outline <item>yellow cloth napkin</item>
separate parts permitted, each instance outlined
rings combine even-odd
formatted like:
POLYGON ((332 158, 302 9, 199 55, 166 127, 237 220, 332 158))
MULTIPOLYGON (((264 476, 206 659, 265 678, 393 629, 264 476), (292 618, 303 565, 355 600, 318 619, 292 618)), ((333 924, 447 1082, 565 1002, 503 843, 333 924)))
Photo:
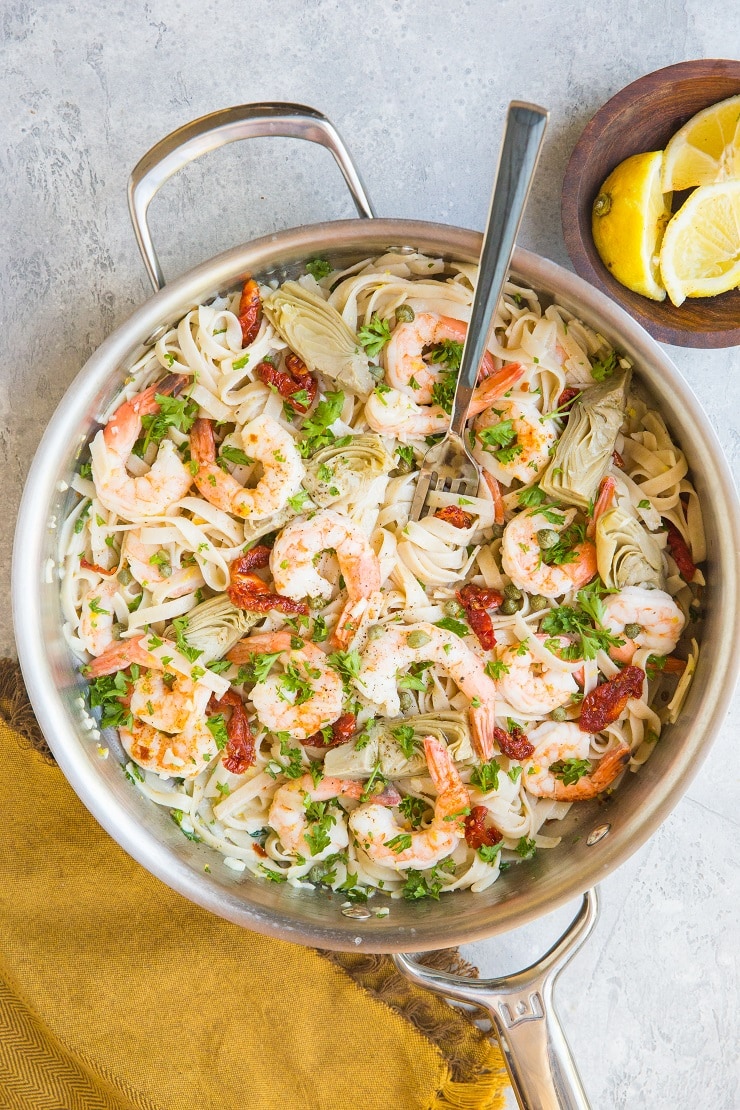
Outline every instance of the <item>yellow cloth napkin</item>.
POLYGON ((52 760, 32 748, 33 720, 15 663, 0 660, 0 793, 2 873, 0 880, 0 1110, 316 1110, 441 1110, 448 1107, 499 1110, 505 1105, 507 1083, 501 1055, 466 1017, 435 997, 404 982, 387 957, 319 952, 254 934, 209 914, 166 887, 123 852, 86 811, 52 760))

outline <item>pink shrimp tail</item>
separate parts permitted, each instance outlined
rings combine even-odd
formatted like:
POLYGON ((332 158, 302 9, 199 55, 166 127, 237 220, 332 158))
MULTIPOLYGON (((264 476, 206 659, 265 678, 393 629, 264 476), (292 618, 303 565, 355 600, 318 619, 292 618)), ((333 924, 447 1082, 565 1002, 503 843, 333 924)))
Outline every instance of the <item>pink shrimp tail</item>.
POLYGON ((189 380, 186 375, 170 374, 160 381, 155 383, 131 400, 130 404, 133 412, 140 416, 157 414, 160 410, 160 403, 156 400, 156 396, 177 396, 189 380))
POLYGON ((495 729, 495 710, 494 703, 470 708, 470 719, 473 745, 479 760, 488 761, 493 757, 494 751, 495 729))
POLYGON ((483 382, 477 385, 473 394, 469 410, 469 417, 478 415, 489 407, 493 402, 501 397, 519 381, 525 372, 525 367, 518 363, 509 363, 486 377, 483 382))
POLYGON ((611 508, 614 503, 616 492, 616 482, 614 478, 610 476, 606 476, 601 482, 597 499, 595 503, 592 518, 588 525, 587 532, 587 536, 592 539, 595 534, 596 525, 600 517, 611 508))
POLYGON ((498 525, 503 525, 505 518, 505 509, 500 485, 496 478, 486 470, 482 468, 482 475, 491 495, 494 507, 494 522, 498 525))
POLYGON ((93 678, 114 673, 135 664, 162 670, 162 665, 159 659, 146 650, 142 645, 143 635, 127 640, 116 641, 99 656, 83 669, 84 676, 93 678))

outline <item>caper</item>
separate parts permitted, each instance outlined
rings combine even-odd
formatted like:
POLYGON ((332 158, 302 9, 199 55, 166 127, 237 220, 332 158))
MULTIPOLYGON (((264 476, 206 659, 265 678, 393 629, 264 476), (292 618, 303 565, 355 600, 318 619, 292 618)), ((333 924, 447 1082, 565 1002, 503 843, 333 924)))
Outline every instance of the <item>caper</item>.
POLYGON ((600 193, 595 200, 593 207, 593 215, 600 217, 605 216, 610 211, 612 202, 610 194, 604 193, 600 193))
POLYGON ((546 608, 548 603, 546 598, 544 596, 535 594, 530 596, 530 611, 536 612, 546 608))
POLYGON ((398 306, 395 311, 396 320, 400 323, 412 322, 415 318, 415 313, 413 309, 410 305, 404 303, 398 306))
POLYGON ((123 567, 119 571, 116 576, 119 583, 125 587, 129 585, 133 579, 133 576, 127 568, 123 567))
POLYGON ((560 722, 567 720, 567 714, 565 708, 561 707, 557 707, 553 709, 550 715, 552 720, 560 722))
POLYGON ((417 630, 410 633, 407 638, 408 646, 414 649, 423 647, 431 642, 431 636, 422 630, 417 630))
POLYGON ((510 583, 504 586, 503 593, 505 598, 518 601, 522 599, 522 592, 514 585, 510 583))
POLYGON ((326 878, 327 870, 326 866, 322 863, 313 866, 308 873, 308 878, 310 882, 316 885, 322 884, 325 878, 326 878))
POLYGON ((370 640, 376 640, 382 638, 385 634, 385 630, 384 626, 375 624, 370 627, 367 632, 367 638, 370 640))
POLYGON ((443 604, 443 611, 446 616, 455 619, 459 619, 465 616, 465 612, 463 608, 456 600, 450 599, 443 604))
POLYGON ((559 533, 553 529, 548 528, 544 528, 537 531, 536 535, 537 541, 541 549, 548 550, 554 547, 559 541, 559 533))
POLYGON ((624 626, 624 634, 630 639, 635 639, 642 631, 642 626, 638 623, 629 623, 624 626))
POLYGON ((407 690, 401 690, 399 693, 399 698, 400 708, 403 714, 407 714, 408 713, 416 708, 416 703, 412 694, 407 690))
POLYGON ((504 615, 513 615, 518 611, 520 606, 518 602, 511 598, 507 598, 502 601, 500 608, 500 612, 504 615))
POLYGON ((382 380, 384 376, 384 371, 382 367, 372 363, 368 363, 368 370, 372 377, 378 380, 382 380))

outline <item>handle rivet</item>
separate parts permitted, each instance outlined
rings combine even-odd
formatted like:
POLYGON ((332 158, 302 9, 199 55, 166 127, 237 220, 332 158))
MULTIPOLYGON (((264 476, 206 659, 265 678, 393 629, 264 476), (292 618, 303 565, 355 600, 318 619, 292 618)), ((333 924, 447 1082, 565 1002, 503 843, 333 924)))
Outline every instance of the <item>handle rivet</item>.
POLYGON ((588 846, 592 846, 596 844, 604 838, 608 834, 611 829, 611 824, 605 823, 593 829, 587 838, 586 842, 588 846))
POLYGON ((170 329, 170 325, 161 325, 150 334, 144 342, 144 346, 154 346, 170 329))
POLYGON ((415 247, 407 245, 399 245, 393 244, 386 247, 386 253, 393 253, 407 255, 418 253, 415 247))
POLYGON ((341 909, 341 913, 346 917, 357 920, 368 920, 372 915, 371 911, 364 906, 358 905, 350 905, 341 909))

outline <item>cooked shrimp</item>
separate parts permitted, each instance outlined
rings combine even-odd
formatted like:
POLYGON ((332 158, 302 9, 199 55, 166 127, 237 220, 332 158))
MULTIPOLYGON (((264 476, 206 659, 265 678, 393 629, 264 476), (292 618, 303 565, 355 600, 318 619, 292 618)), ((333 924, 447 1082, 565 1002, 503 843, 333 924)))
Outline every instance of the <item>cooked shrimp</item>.
POLYGON ((490 406, 478 416, 475 422, 476 438, 476 453, 483 463, 492 458, 496 466, 496 476, 508 486, 514 478, 528 485, 550 461, 549 449, 557 438, 557 428, 552 420, 544 419, 534 403, 530 401, 503 398, 490 406))
POLYGON ((473 736, 479 756, 488 760, 493 753, 495 684, 485 672, 482 660, 455 634, 425 621, 401 627, 393 625, 385 627, 383 635, 369 641, 362 654, 358 684, 369 699, 378 705, 385 716, 396 717, 401 713, 397 677, 413 663, 431 661, 447 673, 473 704, 470 713, 473 736))
POLYGON ((155 544, 146 544, 142 542, 139 531, 135 530, 127 533, 122 553, 135 580, 155 594, 155 603, 168 599, 173 599, 192 592, 204 585, 204 579, 199 567, 195 565, 173 570, 168 553, 165 549, 155 544))
POLYGON ((213 734, 207 726, 206 708, 210 697, 210 690, 178 675, 171 686, 166 685, 161 673, 148 671, 133 683, 130 706, 133 720, 130 725, 119 729, 121 741, 128 754, 139 766, 164 776, 175 776, 186 779, 195 778, 218 753, 218 747, 213 734))
POLYGON ((685 622, 685 617, 670 595, 661 590, 638 587, 625 587, 617 593, 607 596, 604 600, 605 614, 603 624, 606 629, 626 641, 623 645, 610 648, 610 655, 616 661, 629 663, 638 648, 647 648, 657 655, 668 655, 674 650, 680 638, 685 622))
MULTIPOLYGON (((331 841, 317 855, 304 833, 310 832, 307 808, 311 803, 326 801, 342 796, 359 800, 366 791, 365 783, 358 780, 344 780, 333 777, 324 777, 316 784, 309 773, 279 787, 274 796, 268 817, 268 823, 277 832, 284 851, 320 859, 327 855, 343 849, 348 846, 348 837, 345 821, 335 819, 327 830, 331 841)), ((386 786, 381 794, 375 795, 374 802, 380 809, 385 805, 396 805, 402 797, 392 786, 386 786)))
POLYGON ((252 689, 250 697, 260 722, 271 732, 289 732, 297 740, 305 739, 334 722, 342 714, 343 686, 341 676, 328 664, 326 654, 311 641, 305 641, 300 648, 291 648, 291 634, 285 630, 272 633, 259 633, 243 639, 226 656, 232 662, 238 664, 248 662, 254 654, 279 653, 284 672, 278 675, 269 675, 252 689))
POLYGON ((525 643, 507 646, 499 652, 498 659, 507 669, 496 682, 497 692, 517 714, 541 716, 569 702, 579 688, 572 673, 553 670, 547 667, 528 650, 525 643))
MULTIPOLYGON (((467 332, 467 326, 464 322, 429 312, 417 313, 413 321, 399 324, 394 330, 384 352, 386 377, 389 384, 422 405, 432 404, 432 388, 439 380, 441 370, 423 359, 425 349, 441 344, 444 340, 451 340, 463 345, 467 332)), ((495 371, 493 359, 489 352, 485 352, 482 360, 480 374, 484 379, 495 371)))
POLYGON ((138 519, 162 514, 187 493, 192 483, 192 476, 181 460, 172 441, 164 438, 160 444, 157 456, 149 471, 144 476, 134 477, 127 472, 126 464, 142 429, 142 416, 157 414, 161 410, 155 396, 175 393, 187 380, 184 376, 170 375, 121 405, 113 414, 104 429, 98 432, 91 444, 92 476, 98 499, 108 510, 129 519, 138 519))
POLYGON ((605 752, 593 771, 588 757, 590 742, 590 735, 581 731, 577 724, 570 722, 545 722, 530 734, 530 740, 536 743, 535 750, 530 758, 524 762, 521 779, 527 790, 533 795, 565 802, 572 802, 592 799, 608 787, 624 769, 630 757, 630 747, 625 744, 605 752), (576 775, 580 769, 588 772, 567 785, 563 780, 569 769, 566 765, 553 773, 553 764, 571 764, 571 769, 576 775), (575 761, 585 761, 586 767, 577 768, 575 761))
POLYGON ((518 513, 507 525, 503 534, 501 550, 503 570, 518 588, 550 598, 561 596, 587 584, 597 572, 595 544, 587 540, 574 543, 567 557, 572 560, 556 564, 549 564, 544 561, 548 548, 540 545, 545 533, 566 533, 574 520, 576 509, 549 509, 547 518, 538 510, 518 513), (557 520, 553 515, 562 516, 562 520, 557 520))
POLYGON ((398 870, 429 868, 451 854, 463 838, 465 830, 464 818, 470 811, 470 797, 447 749, 436 737, 429 736, 424 739, 425 754, 430 774, 437 792, 433 819, 429 827, 416 831, 411 831, 399 825, 390 810, 376 803, 362 804, 350 814, 349 825, 358 846, 374 861, 398 870))
POLYGON ((297 493, 306 471, 292 435, 272 418, 262 413, 242 428, 242 439, 244 450, 248 457, 262 463, 263 473, 255 488, 244 488, 232 474, 221 469, 216 460, 216 448, 212 420, 197 419, 190 433, 191 456, 196 467, 194 481, 201 495, 216 507, 240 517, 266 517, 283 510, 291 497, 297 493))
MULTIPOLYGON (((398 390, 391 388, 386 392, 374 390, 366 403, 364 413, 370 427, 381 435, 393 436, 404 442, 446 432, 449 426, 450 416, 439 404, 423 405, 398 390)), ((524 372, 524 367, 512 362, 493 374, 475 387, 468 412, 471 417, 485 410, 515 384, 524 372)))
POLYGON ((114 673, 127 668, 133 664, 149 668, 162 669, 163 665, 159 659, 143 647, 144 638, 144 634, 124 640, 114 641, 107 647, 105 651, 84 668, 84 675, 94 678, 114 673))
POLYGON ((94 656, 101 656, 114 641, 113 626, 115 619, 113 600, 117 592, 118 584, 115 580, 103 580, 86 592, 82 600, 78 633, 87 651, 94 656))
POLYGON ((321 575, 316 563, 322 552, 334 551, 347 589, 348 603, 338 623, 337 641, 344 644, 350 637, 348 625, 358 612, 357 602, 367 599, 380 588, 380 562, 365 533, 347 517, 332 510, 324 510, 307 519, 299 518, 287 525, 277 537, 270 558, 270 567, 277 592, 292 599, 315 597, 331 599, 333 584, 321 575))

